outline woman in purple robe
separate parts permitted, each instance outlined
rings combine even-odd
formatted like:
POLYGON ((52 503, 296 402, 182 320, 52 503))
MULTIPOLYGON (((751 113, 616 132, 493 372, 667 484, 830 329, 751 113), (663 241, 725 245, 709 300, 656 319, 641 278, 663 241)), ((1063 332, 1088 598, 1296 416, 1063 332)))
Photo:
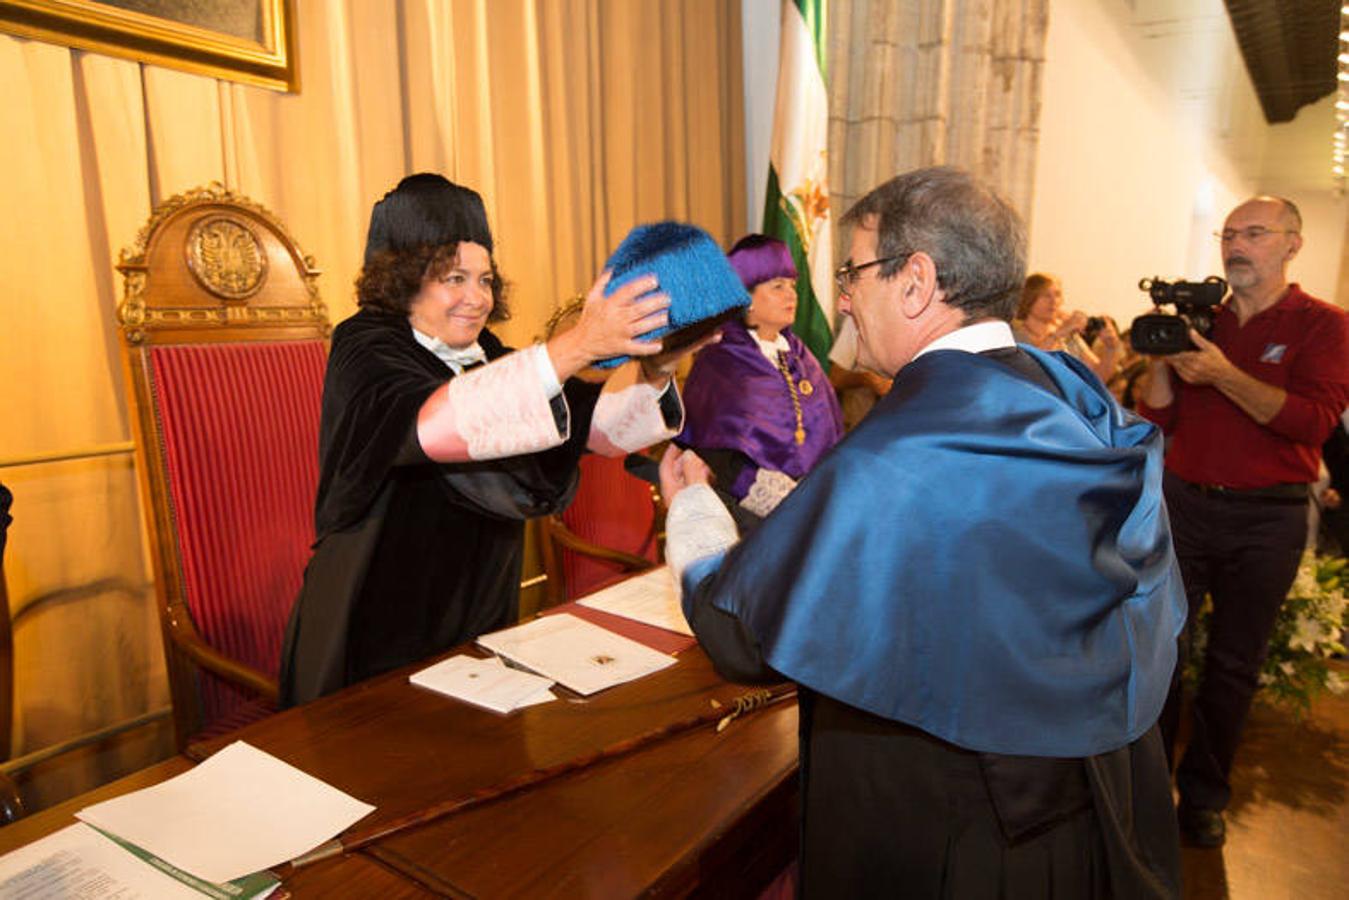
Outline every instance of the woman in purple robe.
POLYGON ((695 449, 713 470, 722 497, 734 502, 732 509, 743 529, 768 515, 844 434, 839 403, 820 364, 790 328, 796 314, 796 269, 789 250, 781 240, 754 233, 738 240, 727 256, 752 298, 743 320, 724 324, 721 340, 698 353, 684 388, 685 428, 675 441, 683 447, 695 449))

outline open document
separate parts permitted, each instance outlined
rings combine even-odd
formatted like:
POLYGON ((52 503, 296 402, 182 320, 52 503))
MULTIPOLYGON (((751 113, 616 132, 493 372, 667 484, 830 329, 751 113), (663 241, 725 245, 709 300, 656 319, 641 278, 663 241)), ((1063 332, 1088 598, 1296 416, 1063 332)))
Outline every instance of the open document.
POLYGON ((130 900, 134 898, 153 898, 167 900, 202 900, 203 896, 226 900, 260 900, 272 893, 280 881, 266 872, 225 885, 207 884, 133 848, 129 849, 84 823, 76 823, 0 857, 0 899, 13 900, 63 900, 74 897, 83 900, 130 900))
POLYGON ((160 784, 85 808, 76 817, 207 882, 226 882, 286 862, 333 837, 374 809, 296 768, 242 742, 235 742, 189 771, 160 784))
POLYGON ((408 676, 411 683, 499 713, 509 713, 515 709, 557 699, 550 689, 554 682, 547 678, 507 667, 498 658, 480 659, 460 654, 441 661, 408 676))
POLYGON ((672 572, 667 566, 660 566, 576 601, 581 605, 689 636, 694 635, 684 617, 672 572))
POLYGON ((540 618, 519 626, 482 636, 477 644, 515 663, 556 681, 582 695, 588 695, 612 686, 636 679, 674 664, 674 658, 566 613, 540 618))

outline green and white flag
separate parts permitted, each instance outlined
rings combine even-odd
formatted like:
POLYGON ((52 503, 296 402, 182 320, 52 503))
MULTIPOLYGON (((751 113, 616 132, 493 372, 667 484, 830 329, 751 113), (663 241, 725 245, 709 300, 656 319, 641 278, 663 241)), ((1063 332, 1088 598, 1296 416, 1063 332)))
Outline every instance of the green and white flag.
POLYGON ((798 272, 798 302, 794 330, 827 369, 834 315, 832 279, 832 236, 827 179, 828 104, 825 83, 825 0, 782 0, 780 53, 763 231, 785 241, 791 249, 798 272))

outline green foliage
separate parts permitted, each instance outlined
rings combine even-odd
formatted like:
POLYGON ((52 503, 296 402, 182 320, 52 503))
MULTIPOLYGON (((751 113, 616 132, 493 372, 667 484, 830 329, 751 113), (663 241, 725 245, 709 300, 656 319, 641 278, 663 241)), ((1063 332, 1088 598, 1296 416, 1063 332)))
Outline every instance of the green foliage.
MULTIPOLYGON (((1346 606, 1346 589, 1349 585, 1349 561, 1339 557, 1319 557, 1309 552, 1304 556, 1293 584, 1277 618, 1270 642, 1269 653, 1260 673, 1260 696, 1290 709, 1298 716, 1306 715, 1314 698, 1323 692, 1342 693, 1346 687, 1345 680, 1327 664, 1330 657, 1345 654, 1344 633, 1346 606)), ((1211 600, 1207 600, 1192 628, 1191 654, 1186 663, 1186 681, 1196 683, 1201 669, 1211 615, 1211 600)))

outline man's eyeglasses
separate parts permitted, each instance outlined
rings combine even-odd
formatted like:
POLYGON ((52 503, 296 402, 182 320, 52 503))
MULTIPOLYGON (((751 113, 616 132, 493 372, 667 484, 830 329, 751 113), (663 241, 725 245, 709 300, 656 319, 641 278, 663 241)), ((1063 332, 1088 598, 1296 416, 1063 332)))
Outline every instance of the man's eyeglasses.
POLYGON ((869 268, 898 260, 905 259, 908 254, 899 254, 872 260, 856 266, 850 261, 837 268, 834 274, 837 289, 843 294, 850 294, 862 272, 869 268))
POLYGON ((1263 226, 1251 226, 1240 229, 1225 229, 1219 232, 1213 232, 1214 236, 1224 243, 1229 243, 1237 238, 1241 237, 1248 242, 1257 242, 1270 234, 1294 234, 1299 233, 1294 229, 1270 229, 1263 226))

